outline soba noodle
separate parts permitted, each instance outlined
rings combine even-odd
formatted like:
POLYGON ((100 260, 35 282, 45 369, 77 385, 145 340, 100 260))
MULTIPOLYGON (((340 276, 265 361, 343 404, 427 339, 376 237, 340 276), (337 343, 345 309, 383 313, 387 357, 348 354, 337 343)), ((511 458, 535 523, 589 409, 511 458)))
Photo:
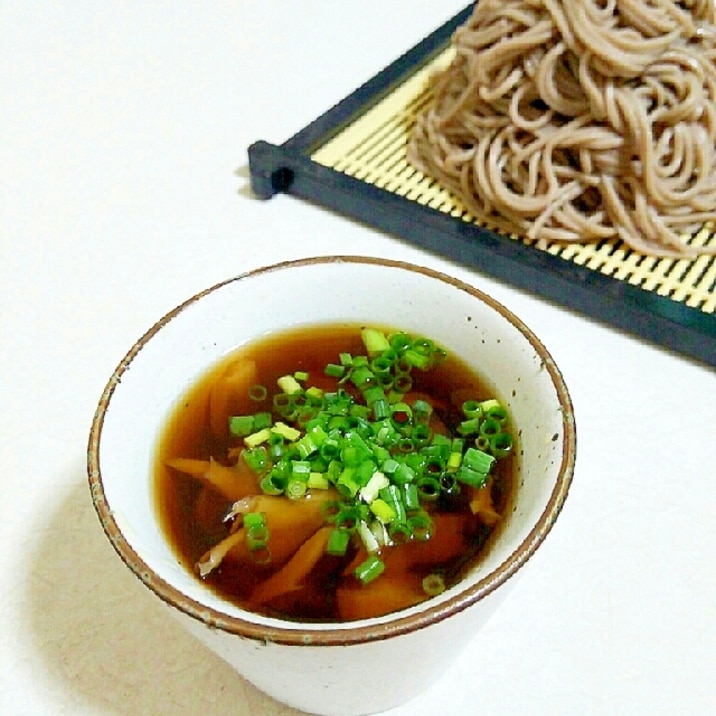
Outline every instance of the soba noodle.
POLYGON ((619 239, 636 251, 659 256, 691 257, 699 253, 716 253, 716 246, 698 247, 685 244, 683 238, 716 218, 716 11, 712 0, 479 0, 469 20, 453 34, 454 61, 432 79, 433 102, 418 116, 409 147, 409 159, 457 196, 468 211, 496 228, 545 243, 619 239))

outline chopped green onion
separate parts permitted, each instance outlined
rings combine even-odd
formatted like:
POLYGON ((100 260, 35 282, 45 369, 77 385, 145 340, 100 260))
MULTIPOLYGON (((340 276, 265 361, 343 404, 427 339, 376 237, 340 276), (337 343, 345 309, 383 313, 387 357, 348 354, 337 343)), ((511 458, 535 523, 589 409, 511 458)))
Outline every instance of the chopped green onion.
POLYGON ((463 464, 455 474, 456 479, 468 485, 479 488, 483 487, 487 482, 489 476, 488 473, 479 471, 469 467, 467 465, 463 464))
POLYGON ((272 423, 272 416, 270 412, 262 411, 264 412, 259 412, 254 415, 254 430, 259 431, 271 427, 272 423))
POLYGON ((283 392, 290 395, 303 391, 300 384, 293 375, 285 375, 278 378, 277 383, 283 392))
POLYGON ((386 461, 390 459, 390 451, 385 447, 376 443, 371 446, 371 452, 376 463, 381 466, 386 463, 386 461))
POLYGON ((329 462, 321 458, 320 455, 315 455, 309 460, 311 467, 311 473, 316 472, 323 474, 327 479, 329 474, 327 473, 329 462))
POLYGON ((325 521, 331 523, 335 522, 335 520, 341 509, 341 503, 337 501, 327 500, 321 504, 321 513, 325 521))
POLYGON ((376 376, 379 383, 385 390, 389 390, 393 387, 394 379, 392 373, 376 373, 376 376))
POLYGON ((407 512, 411 512, 420 509, 420 498, 417 485, 414 483, 407 483, 403 485, 403 503, 407 512))
POLYGON ((500 403, 497 399, 491 398, 493 399, 488 399, 480 402, 480 408, 484 414, 495 408, 500 407, 500 403))
POLYGON ((417 423, 426 423, 430 420, 433 410, 432 406, 426 401, 418 398, 413 404, 413 411, 414 417, 417 423))
POLYGON ((252 448, 257 446, 270 439, 271 431, 268 427, 266 427, 245 437, 244 439, 244 443, 248 448, 252 448))
POLYGON ((411 366, 425 371, 430 365, 430 356, 422 353, 412 347, 403 353, 403 357, 411 366))
POLYGON ((267 388, 263 385, 259 384, 256 384, 249 387, 248 392, 249 397, 252 401, 259 402, 265 400, 268 394, 267 388))
POLYGON ((273 409, 283 417, 289 416, 293 410, 293 406, 289 395, 285 393, 278 393, 273 396, 272 403, 273 409))
POLYGON ((311 386, 305 390, 305 395, 310 399, 311 403, 317 406, 323 406, 323 390, 317 386, 311 386))
POLYGON ((408 437, 400 437, 397 441, 396 445, 399 451, 405 455, 409 455, 413 451, 414 447, 413 441, 408 437))
POLYGON ((243 515, 243 525, 248 529, 254 529, 260 527, 265 527, 266 523, 265 514, 261 512, 248 512, 243 515))
POLYGON ((413 367, 405 358, 403 353, 396 362, 394 366, 394 370, 396 377, 407 374, 410 374, 413 368, 413 367))
MULTIPOLYGON (((387 355, 385 350, 380 355, 376 356, 369 364, 372 371, 379 377, 390 376, 395 358, 387 355)), ((394 352, 390 352, 394 355, 394 352)))
POLYGON ((432 537, 433 525, 432 519, 430 517, 426 512, 422 511, 409 517, 407 522, 412 532, 413 538, 419 541, 426 541, 432 537))
POLYGON ((478 432, 480 428, 481 422, 479 417, 467 419, 461 422, 458 428, 459 433, 464 436, 474 434, 478 432))
POLYGON ((272 426, 271 431, 272 432, 282 436, 287 440, 294 442, 301 436, 301 432, 297 429, 290 426, 282 422, 278 421, 272 426))
POLYGON ((382 465, 382 469, 385 474, 393 475, 400 465, 395 459, 391 458, 385 460, 382 465))
POLYGON ((319 453, 322 458, 329 461, 337 457, 340 453, 340 449, 338 441, 336 439, 327 437, 321 444, 319 448, 319 453))
POLYGON ((299 478, 293 478, 288 480, 284 493, 289 499, 298 499, 304 496, 307 491, 307 481, 299 478))
POLYGON ((418 493, 422 499, 431 502, 438 499, 440 495, 440 481, 430 475, 425 475, 422 477, 418 478, 417 483, 418 493))
POLYGON ((457 480, 456 473, 446 471, 441 474, 439 480, 442 494, 446 496, 457 496, 460 492, 460 487, 457 480))
POLYGON ((399 520, 395 520, 389 524, 388 531, 390 538, 395 544, 403 544, 409 542, 412 538, 412 530, 407 522, 399 520))
POLYGON ((396 519, 396 512, 389 504, 379 497, 372 501, 369 506, 371 512, 383 523, 388 523, 396 519))
POLYGON ((491 453, 497 458, 501 458, 507 456, 511 451, 513 444, 513 440, 511 434, 507 432, 501 432, 492 436, 489 440, 489 448, 491 453))
POLYGON ((380 548, 380 543, 374 532, 373 532, 368 524, 364 521, 360 521, 358 524, 357 529, 358 534, 367 552, 370 554, 377 552, 380 548))
POLYGON ((339 528, 334 528, 330 533, 327 545, 325 551, 329 554, 335 556, 342 556, 346 554, 347 548, 350 541, 350 533, 339 528))
POLYGON ((341 472, 335 484, 336 487, 341 494, 347 497, 354 498, 361 486, 355 479, 355 467, 345 467, 341 472))
POLYGON ((385 524, 377 519, 375 519, 370 522, 369 527, 370 531, 373 535, 379 547, 388 546, 391 544, 390 538, 385 524))
POLYGON ((375 471, 367 483, 360 490, 360 496, 366 503, 370 503, 377 498, 380 490, 388 486, 391 483, 383 471, 375 471))
POLYGON ((362 462, 364 454, 360 448, 354 445, 348 444, 341 450, 340 455, 342 461, 345 466, 355 468, 362 462))
POLYGON ((393 382, 393 389, 399 393, 408 393, 412 388, 413 383, 412 379, 410 375, 406 373, 396 376, 393 382))
POLYGON ((263 477, 260 483, 260 488, 264 494, 276 496, 283 494, 287 484, 287 477, 277 470, 271 470, 263 477))
POLYGON ((277 433, 272 432, 269 438, 268 443, 269 446, 268 451, 270 460, 275 463, 283 456, 285 449, 284 451, 285 440, 283 436, 277 433))
POLYGON ((441 490, 439 480, 431 476, 423 476, 417 480, 416 485, 421 499, 428 501, 434 501, 439 497, 441 490))
POLYGON ((350 413, 348 419, 348 427, 352 429, 356 432, 363 435, 370 433, 370 423, 368 422, 371 412, 367 406, 357 404, 353 404, 350 409, 350 413))
POLYGON ((403 460, 404 464, 413 471, 416 475, 425 473, 424 472, 429 459, 420 452, 412 452, 404 457, 403 460))
POLYGON ((472 447, 470 447, 465 452, 463 459, 463 464, 469 468, 482 472, 488 473, 492 468, 495 462, 495 458, 487 453, 472 447))
POLYGON ((268 531, 265 527, 248 530, 246 536, 247 545, 250 551, 254 551, 262 548, 267 545, 268 537, 268 531))
POLYGON ((229 418, 229 430, 232 435, 242 437, 251 434, 254 430, 254 415, 243 415, 241 416, 233 416, 229 418))
POLYGON ((307 483, 307 487, 310 489, 317 489, 326 490, 330 488, 330 483, 324 474, 320 472, 312 471, 309 476, 307 483))
POLYGON ((365 423, 359 419, 355 426, 360 429, 352 432, 346 436, 350 443, 352 445, 359 449, 359 450, 366 459, 372 455, 371 450, 365 438, 361 433, 364 433, 364 428, 368 427, 368 432, 370 432, 370 425, 365 423))
POLYGON ((500 404, 495 406, 491 406, 486 413, 486 417, 491 418, 498 421, 503 426, 507 423, 509 418, 507 410, 500 404))
POLYGON ((405 350, 411 346, 412 340, 409 335, 403 332, 398 332, 388 337, 390 346, 398 355, 402 354, 405 350))
POLYGON ((411 344, 411 349, 424 356, 431 356, 435 347, 433 341, 425 337, 421 336, 414 339, 411 344))
POLYGON ((311 462, 304 460, 294 460, 291 465, 291 475, 296 479, 300 479, 306 482, 311 471, 311 462))
POLYGON ((422 423, 414 426, 411 435, 412 444, 416 447, 421 447, 429 442, 431 434, 430 427, 426 424, 422 423))
POLYGON ((354 367, 350 374, 350 381, 360 390, 364 390, 376 384, 376 376, 368 366, 354 367))
POLYGON ((421 454, 428 460, 432 460, 440 464, 446 463, 449 458, 451 452, 450 443, 441 443, 437 442, 437 438, 443 437, 439 435, 434 435, 431 444, 425 447, 421 450, 421 454))
POLYGON ((376 329, 370 328, 363 328, 361 331, 361 337, 369 357, 373 357, 391 348, 389 341, 384 333, 376 329))
POLYGON ((269 465, 268 453, 264 445, 259 445, 251 449, 243 450, 241 454, 244 460, 251 470, 256 473, 263 473, 269 465))
POLYGON ((489 417, 484 419, 480 425, 479 430, 480 435, 489 437, 495 435, 502 431, 502 427, 499 421, 494 418, 489 417))
POLYGON ((462 452, 451 452, 447 464, 447 469, 453 471, 457 469, 461 465, 463 457, 462 452))
POLYGON ((364 585, 368 584, 382 574, 385 568, 385 564, 375 555, 371 554, 360 564, 354 570, 355 577, 364 585))
POLYGON ((412 410, 411 406, 404 402, 398 402, 393 405, 391 409, 391 419, 394 425, 398 428, 408 425, 410 423, 412 416, 412 410))
POLYGON ((301 409, 296 418, 296 423, 301 427, 305 429, 315 418, 317 413, 316 409, 310 406, 306 406, 301 409))
POLYGON ((396 351, 395 351, 392 346, 384 350, 381 357, 384 361, 389 362, 393 367, 398 359, 398 355, 396 351))
POLYGON ((373 415, 374 420, 379 421, 383 420, 389 417, 390 413, 390 406, 386 398, 384 397, 378 399, 374 401, 372 405, 373 415))
POLYGON ((424 592, 429 596, 436 596, 445 591, 446 587, 444 579, 442 575, 435 573, 426 576, 422 581, 422 587, 424 592))
POLYGON ((375 435, 375 439, 378 444, 382 446, 385 445, 390 445, 396 442, 398 434, 392 424, 389 421, 385 420, 376 425, 375 435))
POLYGON ((324 371, 325 375, 334 378, 341 378, 345 375, 346 371, 346 365, 330 364, 330 363, 326 365, 324 371))
POLYGON ((296 443, 296 447, 303 459, 319 451, 320 447, 327 437, 327 435, 323 429, 319 426, 315 426, 315 427, 306 432, 296 443))
MULTIPOLYGON (((397 485, 393 484, 389 484, 389 485, 381 489, 379 494, 381 499, 390 507, 395 514, 395 516, 392 521, 404 521, 406 517, 406 511, 404 506, 401 492, 397 485)), ((386 521, 390 520, 382 520, 386 521)))
POLYGON ((379 385, 372 384, 363 391, 363 398, 368 406, 372 407, 376 400, 385 399, 385 393, 383 388, 379 385))
POLYGON ((357 466, 355 474, 355 480, 361 487, 361 488, 368 484, 369 481, 377 470, 377 467, 374 461, 370 458, 366 458, 357 466))
POLYGON ((361 510, 357 507, 346 506, 339 510, 335 517, 334 522, 336 527, 348 532, 355 531, 363 516, 361 510))
POLYGON ((343 467, 339 460, 330 460, 327 467, 326 471, 326 476, 331 483, 336 484, 342 472, 343 467))
POLYGON ((447 357, 447 352, 442 348, 438 346, 435 346, 432 355, 433 366, 439 366, 444 362, 447 357))
POLYGON ((479 418, 482 414, 482 408, 480 402, 473 400, 467 400, 463 402, 461 407, 462 411, 466 418, 479 418))
POLYGON ((246 531, 246 539, 247 547, 251 553, 266 550, 270 532, 266 524, 265 514, 258 512, 244 514, 243 525, 246 531))
POLYGON ((440 473, 447 468, 447 461, 440 456, 436 455, 427 455, 424 460, 423 467, 420 474, 430 474, 434 475, 440 473))

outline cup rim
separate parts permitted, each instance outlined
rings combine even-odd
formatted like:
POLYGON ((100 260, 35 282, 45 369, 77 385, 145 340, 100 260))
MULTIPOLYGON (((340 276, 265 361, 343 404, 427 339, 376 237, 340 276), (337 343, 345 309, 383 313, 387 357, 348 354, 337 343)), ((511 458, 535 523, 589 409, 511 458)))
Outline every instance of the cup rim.
POLYGON ((254 269, 222 281, 192 296, 167 313, 137 340, 115 368, 102 393, 92 420, 87 449, 87 472, 92 500, 104 532, 124 564, 152 591, 169 606, 210 627, 261 642, 287 645, 320 646, 348 645, 383 640, 421 629, 450 617, 484 598, 508 580, 524 565, 546 538, 562 509, 572 481, 576 456, 576 431, 572 401, 561 372, 543 343, 524 322, 499 302, 479 289, 440 271, 399 260, 349 255, 335 255, 285 261, 254 269), (404 613, 399 611, 385 617, 333 625, 326 623, 317 624, 271 620, 269 624, 228 614, 189 597, 160 577, 123 537, 122 531, 105 496, 100 465, 100 450, 104 420, 113 395, 124 373, 151 338, 189 306, 227 285, 274 271, 328 263, 361 263, 416 272, 466 292, 499 313, 525 337, 539 356, 543 370, 548 372, 557 394, 562 416, 564 443, 558 475, 546 506, 533 527, 516 549, 497 567, 478 581, 443 601, 427 600, 423 607, 404 613))

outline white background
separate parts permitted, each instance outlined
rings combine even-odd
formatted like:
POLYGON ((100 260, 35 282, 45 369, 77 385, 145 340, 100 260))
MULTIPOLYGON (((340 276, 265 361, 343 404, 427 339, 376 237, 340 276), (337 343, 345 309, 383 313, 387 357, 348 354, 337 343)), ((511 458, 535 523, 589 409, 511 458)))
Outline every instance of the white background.
POLYGON ((259 138, 280 144, 464 6, 459 0, 417 5, 406 0, 177 2, 43 2, 4 0, 0 6, 0 672, 0 715, 202 716, 295 713, 262 695, 181 630, 114 555, 93 512, 85 475, 85 445, 95 405, 114 366, 138 336, 176 304, 223 279, 278 260, 334 253, 352 253, 405 259, 446 271, 496 296, 537 332, 560 365, 574 400, 578 430, 577 469, 571 493, 554 531, 526 568, 501 608, 450 672, 418 701, 394 711, 395 716, 446 714, 711 714, 716 712, 716 378, 713 371, 284 194, 264 203, 252 197, 248 183, 246 147, 259 138))

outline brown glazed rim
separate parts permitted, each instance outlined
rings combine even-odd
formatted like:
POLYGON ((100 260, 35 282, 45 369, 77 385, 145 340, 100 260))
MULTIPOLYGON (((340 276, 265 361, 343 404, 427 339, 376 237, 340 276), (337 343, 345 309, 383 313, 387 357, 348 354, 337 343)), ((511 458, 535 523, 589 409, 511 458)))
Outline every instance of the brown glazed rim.
POLYGON ((401 261, 355 256, 323 256, 280 263, 254 270, 222 282, 197 294, 167 314, 138 340, 119 364, 106 385, 93 418, 88 445, 88 479, 93 502, 104 531, 125 565, 150 589, 165 602, 210 627, 258 641, 289 645, 335 646, 356 644, 389 638, 427 627, 465 609, 491 593, 518 571, 537 549, 551 529, 563 506, 572 480, 576 455, 576 431, 571 399, 561 374, 550 354, 532 331, 505 307, 478 289, 440 272, 401 261), (406 613, 396 612, 392 619, 375 623, 370 621, 356 622, 356 626, 344 625, 314 627, 292 623, 282 626, 278 619, 266 624, 230 615, 204 605, 188 597, 162 579, 149 567, 124 538, 105 497, 101 471, 101 443, 104 418, 115 389, 132 361, 152 337, 188 306, 228 284, 268 272, 322 263, 364 263, 416 272, 446 283, 468 293, 497 311, 523 334, 535 349, 557 390, 563 420, 564 448, 557 481, 545 509, 534 527, 515 551, 497 568, 474 585, 446 600, 432 605, 429 599, 422 610, 406 613))

